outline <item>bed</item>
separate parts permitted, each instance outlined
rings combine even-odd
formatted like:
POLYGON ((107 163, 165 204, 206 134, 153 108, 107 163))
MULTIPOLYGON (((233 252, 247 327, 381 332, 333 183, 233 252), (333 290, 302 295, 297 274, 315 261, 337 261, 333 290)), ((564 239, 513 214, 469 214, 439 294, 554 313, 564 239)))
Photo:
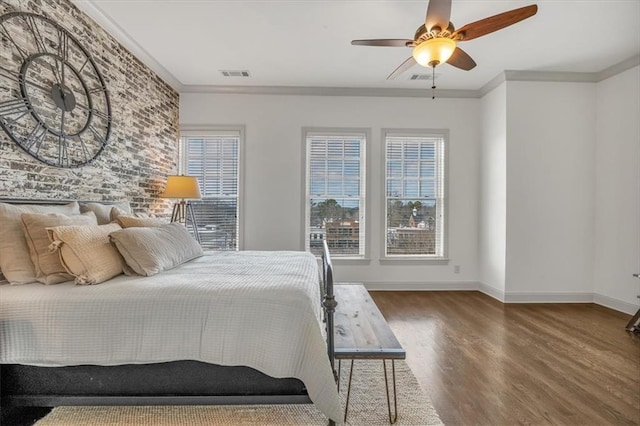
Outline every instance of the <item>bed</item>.
POLYGON ((151 277, 120 275, 99 285, 78 287, 71 282, 54 285, 35 283, 20 285, 0 285, 0 394, 2 406, 238 404, 251 403, 313 403, 330 419, 342 419, 335 380, 333 337, 333 312, 335 307, 330 256, 326 246, 321 269, 313 255, 303 252, 213 252, 151 277))

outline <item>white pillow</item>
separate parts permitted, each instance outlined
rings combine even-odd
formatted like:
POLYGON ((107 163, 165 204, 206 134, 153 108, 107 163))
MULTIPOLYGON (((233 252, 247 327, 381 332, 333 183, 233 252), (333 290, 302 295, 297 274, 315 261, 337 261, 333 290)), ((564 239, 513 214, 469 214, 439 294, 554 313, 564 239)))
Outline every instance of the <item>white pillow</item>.
POLYGON ((31 259, 30 251, 25 238, 20 217, 22 213, 57 213, 67 215, 75 215, 80 214, 78 203, 74 202, 64 205, 56 205, 14 204, 0 203, 0 269, 8 281, 12 284, 24 284, 36 281, 36 271, 31 259))
POLYGON ((105 204, 98 202, 93 202, 81 203, 80 208, 81 212, 84 213, 89 211, 93 211, 97 218, 99 226, 110 223, 113 219, 111 215, 112 209, 115 207, 127 214, 132 214, 132 210, 128 201, 122 201, 117 203, 105 204))
POLYGON ((61 262, 68 273, 74 276, 76 284, 98 284, 123 273, 124 263, 116 248, 109 242, 109 233, 123 229, 117 224, 113 223, 105 225, 94 226, 90 225, 74 226, 60 226, 47 229, 52 243, 49 247, 53 250, 59 250, 61 262))
MULTIPOLYGON (((156 227, 134 227, 111 233, 110 238, 124 259, 128 267, 138 275, 151 276, 163 271, 171 269, 181 264, 204 255, 201 247, 182 224, 174 222, 156 227)), ((125 268, 125 273, 130 274, 132 273, 125 268)))
POLYGON ((113 222, 118 223, 122 228, 143 227, 159 227, 162 225, 169 223, 168 219, 156 218, 151 218, 149 217, 145 218, 133 216, 118 214, 113 220, 113 222))
POLYGON ((49 249, 50 241, 48 236, 48 232, 46 228, 51 227, 67 225, 90 225, 97 226, 96 215, 92 212, 88 212, 80 215, 74 215, 70 216, 54 213, 45 214, 31 213, 21 213, 21 219, 25 238, 30 251, 31 259, 34 265, 36 273, 36 279, 45 284, 56 284, 71 280, 74 278, 66 272, 60 261, 58 253, 52 253, 49 249))

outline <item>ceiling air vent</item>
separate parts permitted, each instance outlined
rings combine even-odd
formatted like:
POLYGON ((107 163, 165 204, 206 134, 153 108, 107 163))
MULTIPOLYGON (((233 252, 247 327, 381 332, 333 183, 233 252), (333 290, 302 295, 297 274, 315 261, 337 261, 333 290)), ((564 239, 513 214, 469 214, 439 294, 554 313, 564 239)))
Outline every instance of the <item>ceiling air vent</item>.
MULTIPOLYGON (((409 79, 412 80, 431 80, 432 78, 432 74, 412 74, 409 79)), ((441 75, 437 73, 436 72, 435 76, 436 80, 441 75)))
POLYGON ((249 71, 243 70, 222 70, 220 71, 224 77, 250 77, 249 71))

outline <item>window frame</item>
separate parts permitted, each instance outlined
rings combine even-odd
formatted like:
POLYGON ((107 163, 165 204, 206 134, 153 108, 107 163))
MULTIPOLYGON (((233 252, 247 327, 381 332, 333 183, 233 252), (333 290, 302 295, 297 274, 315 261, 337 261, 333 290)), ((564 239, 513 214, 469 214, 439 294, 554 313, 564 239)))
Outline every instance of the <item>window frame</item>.
POLYGON ((449 205, 448 201, 449 185, 449 129, 397 129, 382 129, 381 134, 381 210, 382 214, 380 263, 409 263, 418 262, 440 265, 446 265, 450 262, 448 257, 449 243, 449 205), (442 236, 441 240, 442 250, 441 255, 417 254, 387 254, 387 141, 387 137, 412 137, 441 138, 443 142, 443 150, 444 159, 442 163, 444 170, 442 174, 442 217, 443 223, 441 228, 442 236))
POLYGON ((238 149, 238 182, 237 205, 237 224, 238 230, 236 251, 244 250, 245 245, 244 230, 244 181, 245 137, 245 125, 208 125, 204 126, 192 125, 190 126, 182 126, 179 133, 178 154, 178 173, 181 174, 185 172, 187 159, 185 155, 186 138, 191 137, 212 137, 225 135, 228 136, 231 134, 238 135, 239 144, 238 149))
POLYGON ((363 229, 364 233, 362 254, 345 256, 332 255, 333 264, 356 264, 369 263, 370 259, 371 234, 370 205, 370 162, 371 155, 370 151, 371 129, 365 128, 308 127, 303 127, 302 132, 302 154, 301 169, 302 183, 301 192, 302 196, 301 249, 308 252, 307 237, 308 232, 307 221, 310 215, 309 194, 308 155, 308 147, 307 138, 314 135, 323 136, 346 136, 363 137, 362 151, 365 157, 361 161, 361 180, 360 197, 361 201, 360 212, 360 222, 364 221, 363 229))

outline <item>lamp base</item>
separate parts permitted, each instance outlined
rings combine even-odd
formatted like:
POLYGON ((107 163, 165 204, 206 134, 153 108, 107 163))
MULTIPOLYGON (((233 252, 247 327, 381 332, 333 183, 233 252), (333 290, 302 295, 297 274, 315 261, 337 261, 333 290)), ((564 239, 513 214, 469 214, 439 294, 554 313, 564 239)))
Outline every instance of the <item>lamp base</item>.
POLYGON ((174 204, 172 215, 171 218, 171 222, 178 222, 183 224, 187 227, 187 222, 191 222, 195 239, 201 244, 201 241, 198 230, 192 205, 184 200, 183 200, 174 204))

